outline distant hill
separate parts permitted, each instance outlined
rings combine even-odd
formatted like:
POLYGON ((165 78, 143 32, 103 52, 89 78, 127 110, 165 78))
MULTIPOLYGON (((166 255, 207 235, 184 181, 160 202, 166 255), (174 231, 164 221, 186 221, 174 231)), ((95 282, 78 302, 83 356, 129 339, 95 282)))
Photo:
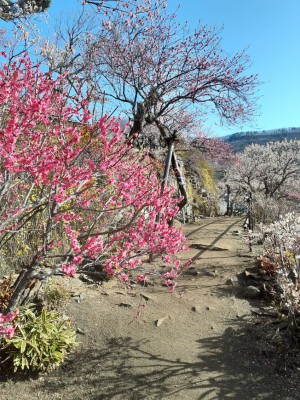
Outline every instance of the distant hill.
POLYGON ((243 151, 245 147, 251 144, 258 144, 263 145, 269 142, 295 139, 300 139, 300 127, 296 128, 295 127, 291 128, 286 128, 271 130, 256 131, 240 132, 221 138, 230 144, 234 151, 235 152, 239 152, 243 151))

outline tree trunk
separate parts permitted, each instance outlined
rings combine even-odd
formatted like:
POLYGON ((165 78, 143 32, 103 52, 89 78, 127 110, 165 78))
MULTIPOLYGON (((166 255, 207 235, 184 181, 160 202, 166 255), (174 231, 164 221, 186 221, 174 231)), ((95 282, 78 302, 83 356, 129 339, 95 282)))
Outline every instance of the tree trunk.
POLYGON ((22 270, 19 275, 13 286, 14 291, 9 303, 7 307, 4 312, 5 315, 10 312, 19 306, 27 303, 34 300, 34 299, 43 285, 41 281, 41 276, 34 264, 27 269, 22 270))
POLYGON ((144 106, 141 102, 137 104, 137 110, 135 114, 134 112, 133 124, 129 132, 128 139, 129 140, 130 140, 137 134, 138 136, 134 138, 135 145, 137 145, 142 148, 141 144, 138 139, 143 140, 143 125, 145 118, 145 113, 144 106))
MULTIPOLYGON (((169 177, 171 162, 172 157, 174 150, 174 140, 171 138, 170 137, 167 141, 168 145, 168 151, 165 164, 163 179, 162 178, 160 194, 162 195, 163 193, 169 177)), ((159 212, 156 218, 156 222, 158 223, 160 222, 161 214, 159 212)))
POLYGON ((253 205, 252 194, 250 191, 247 198, 248 208, 248 212, 249 226, 249 230, 253 232, 254 228, 254 222, 253 209, 253 205))
POLYGON ((226 197, 226 199, 227 207, 225 215, 232 216, 231 198, 231 190, 229 185, 226 185, 227 192, 226 197))

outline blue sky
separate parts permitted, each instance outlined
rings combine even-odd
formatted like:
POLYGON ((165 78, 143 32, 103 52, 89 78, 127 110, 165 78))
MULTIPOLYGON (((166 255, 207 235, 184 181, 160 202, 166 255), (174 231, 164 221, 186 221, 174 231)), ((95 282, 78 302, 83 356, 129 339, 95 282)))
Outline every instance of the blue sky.
MULTIPOLYGON (((300 0, 183 0, 178 13, 179 17, 188 21, 191 25, 195 25, 199 19, 205 24, 221 26, 225 25, 222 33, 223 47, 226 51, 232 53, 247 47, 252 60, 251 72, 258 73, 261 84, 259 94, 260 116, 254 120, 252 125, 241 127, 245 131, 251 129, 270 129, 286 127, 300 127, 300 0)), ((215 126, 213 123, 211 127, 212 132, 221 135, 231 133, 241 129, 234 128, 230 129, 215 126)), ((168 4, 173 5, 177 4, 177 0, 170 0, 168 4)))
MULTIPOLYGON (((216 126, 214 119, 209 119, 206 125, 210 134, 215 136, 224 135, 239 131, 271 129, 286 127, 300 127, 300 0, 180 0, 168 0, 169 9, 173 10, 180 2, 181 6, 178 12, 178 18, 183 21, 188 21, 191 27, 196 26, 200 19, 203 24, 225 26, 221 36, 224 50, 232 54, 247 47, 252 60, 252 65, 248 72, 258 74, 261 84, 259 92, 260 115, 250 125, 232 128, 216 126)), ((49 11, 50 15, 59 15, 62 11, 64 16, 80 7, 81 2, 76 0, 53 0, 49 11)), ((5 26, 0 22, 0 28, 5 26)))

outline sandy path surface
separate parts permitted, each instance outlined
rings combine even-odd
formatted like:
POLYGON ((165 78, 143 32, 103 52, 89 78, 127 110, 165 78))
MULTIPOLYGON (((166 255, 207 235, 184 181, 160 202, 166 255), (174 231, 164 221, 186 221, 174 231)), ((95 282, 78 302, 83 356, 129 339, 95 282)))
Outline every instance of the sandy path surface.
POLYGON ((289 400, 300 399, 300 389, 293 389, 285 374, 279 374, 261 350, 252 329, 255 322, 252 311, 262 305, 258 299, 250 303, 243 296, 243 288, 236 280, 236 276, 254 262, 247 247, 236 232, 242 230, 241 218, 205 218, 200 223, 186 226, 185 231, 192 249, 181 254, 182 259, 193 258, 192 268, 180 278, 176 293, 171 294, 163 287, 154 270, 161 268, 161 263, 146 264, 144 268, 153 270, 153 281, 145 289, 135 284, 127 288, 116 282, 111 281, 98 288, 88 288, 79 282, 75 289, 80 295, 80 300, 76 297, 71 301, 66 312, 75 326, 83 330, 85 334, 77 334, 81 344, 62 367, 48 374, 22 381, 5 381, 0 384, 0 400, 27 399, 38 399, 95 400, 100 399, 127 400, 157 400, 161 399, 176 400, 218 400, 226 399, 249 400, 256 399, 289 400))

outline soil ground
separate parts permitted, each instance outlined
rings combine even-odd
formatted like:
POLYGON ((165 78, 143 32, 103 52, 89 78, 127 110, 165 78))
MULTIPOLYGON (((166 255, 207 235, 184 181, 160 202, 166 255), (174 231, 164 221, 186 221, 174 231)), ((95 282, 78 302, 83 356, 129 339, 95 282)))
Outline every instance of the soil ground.
POLYGON ((218 218, 208 218, 184 228, 191 250, 181 253, 181 259, 193 258, 193 264, 180 278, 175 292, 171 293, 161 285, 159 274, 162 264, 158 262, 144 265, 145 269, 153 271, 147 288, 134 284, 127 287, 115 281, 109 281, 100 286, 83 284, 80 280, 72 280, 73 295, 65 311, 78 331, 78 340, 80 344, 61 367, 51 373, 28 377, 2 378, 0 384, 0 400, 38 399, 89 400, 111 399, 116 400, 220 400, 225 399, 248 400, 293 400, 300 399, 299 368, 289 372, 285 367, 285 361, 276 354, 276 347, 270 346, 264 338, 265 325, 254 313, 266 305, 259 299, 249 301, 244 298, 242 283, 237 281, 237 275, 255 263, 255 257, 249 253, 247 245, 241 238, 243 219, 222 217, 218 218))

